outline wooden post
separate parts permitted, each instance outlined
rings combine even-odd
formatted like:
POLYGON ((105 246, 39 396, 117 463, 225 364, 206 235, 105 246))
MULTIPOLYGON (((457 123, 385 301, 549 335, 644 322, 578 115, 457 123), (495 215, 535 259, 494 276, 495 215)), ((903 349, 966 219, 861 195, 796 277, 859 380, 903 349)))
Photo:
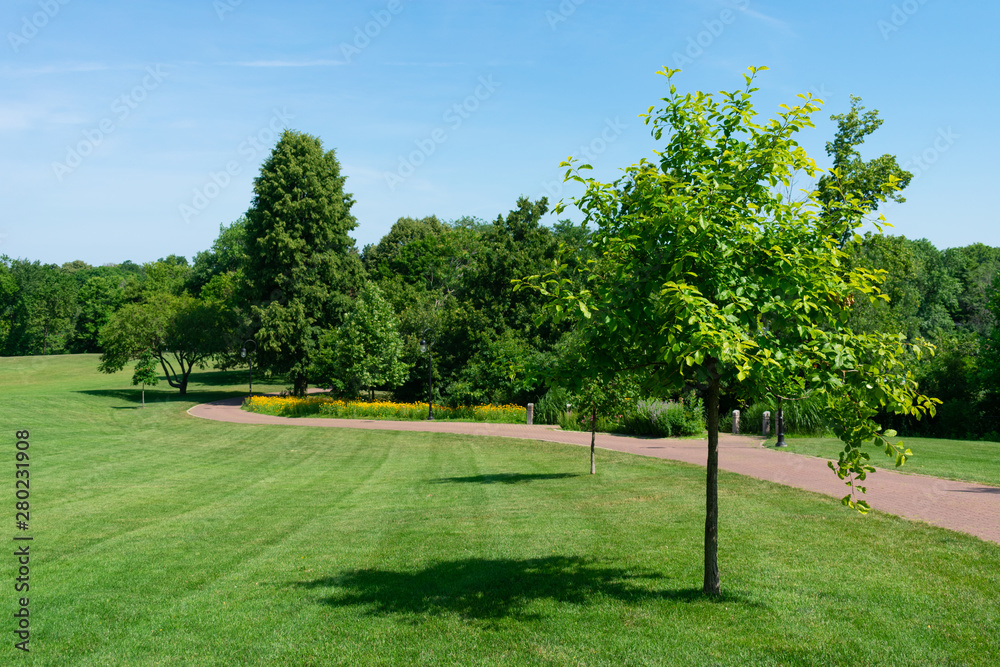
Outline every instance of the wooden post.
POLYGON ((534 403, 528 403, 526 413, 526 421, 527 425, 533 425, 533 417, 534 403))
POLYGON ((763 413, 762 423, 762 434, 765 438, 769 435, 770 427, 770 420, 771 414, 768 410, 763 413))
POLYGON ((740 410, 733 410, 732 417, 732 434, 737 435, 740 433, 740 410))

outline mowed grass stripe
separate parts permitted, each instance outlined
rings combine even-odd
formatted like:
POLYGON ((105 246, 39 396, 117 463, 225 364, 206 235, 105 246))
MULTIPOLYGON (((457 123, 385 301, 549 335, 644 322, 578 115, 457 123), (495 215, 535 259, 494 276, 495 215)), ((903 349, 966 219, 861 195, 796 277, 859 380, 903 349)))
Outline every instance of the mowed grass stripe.
MULTIPOLYGON (((323 466, 317 467, 317 459, 327 455, 305 449, 285 453, 274 448, 251 452, 247 461, 237 465, 237 455, 229 453, 213 461, 203 461, 196 465, 188 463, 196 459, 180 448, 161 454, 158 463, 153 453, 140 454, 120 463, 114 473, 101 466, 92 483, 74 484, 77 493, 93 495, 68 503, 66 521, 59 524, 66 530, 75 530, 74 521, 85 521, 92 540, 97 542, 136 530, 148 529, 164 521, 176 521, 190 514, 193 521, 200 515, 231 512, 238 507, 248 508, 259 507, 261 496, 286 492, 293 501, 288 511, 296 511, 311 497, 305 484, 315 477, 324 475, 323 466), (110 516, 91 517, 90 512, 95 506, 110 512, 110 516)), ((285 427, 286 446, 294 449, 303 435, 285 427)), ((71 489, 53 489, 52 495, 72 498, 71 489)), ((354 458, 369 457, 374 449, 366 453, 353 451, 354 458)), ((333 487, 333 494, 351 490, 333 487)), ((336 454, 343 459, 345 451, 336 454)), ((46 501, 44 493, 38 502, 46 501)))
MULTIPOLYGON (((125 380, 84 374, 78 357, 61 361, 78 369, 24 384, 30 395, 13 392, 14 409, 0 414, 3 430, 19 428, 22 418, 40 426, 32 435, 33 525, 38 557, 32 563, 32 652, 26 664, 52 665, 243 664, 345 665, 468 664, 496 665, 797 664, 991 664, 1000 647, 1000 545, 884 515, 858 516, 828 498, 730 474, 721 474, 720 556, 725 596, 714 602, 700 596, 705 469, 613 452, 598 452, 598 476, 590 476, 586 448, 496 438, 213 423, 183 414, 192 404, 238 390, 206 377, 186 400, 158 401, 141 411, 125 380), (78 393, 74 383, 103 393, 78 393)), ((0 360, 0 379, 24 361, 0 360)))

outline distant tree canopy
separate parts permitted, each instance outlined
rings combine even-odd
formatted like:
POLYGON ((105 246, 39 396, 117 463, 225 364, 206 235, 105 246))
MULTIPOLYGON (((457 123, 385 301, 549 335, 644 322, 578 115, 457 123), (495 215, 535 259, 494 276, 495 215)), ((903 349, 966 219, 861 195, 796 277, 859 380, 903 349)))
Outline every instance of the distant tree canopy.
MULTIPOLYGON (((585 267, 606 261, 601 231, 592 223, 559 219, 544 225, 551 202, 521 198, 488 221, 476 218, 400 217, 381 239, 358 253, 349 234, 358 226, 335 152, 324 150, 318 138, 290 130, 282 136, 262 166, 247 214, 221 227, 214 243, 191 260, 172 254, 153 262, 93 266, 79 259, 58 265, 0 256, 0 354, 6 356, 94 352, 118 355, 128 313, 152 318, 150 304, 194 302, 201 311, 221 314, 203 321, 205 341, 188 341, 183 363, 172 355, 176 345, 164 345, 175 385, 181 385, 193 357, 225 369, 247 363, 238 355, 243 340, 253 337, 258 344, 253 364, 296 391, 334 377, 318 363, 329 356, 334 335, 356 303, 366 281, 376 287, 392 313, 400 345, 398 361, 406 370, 400 380, 365 383, 367 390, 391 391, 399 400, 426 400, 430 370, 437 402, 535 402, 551 415, 564 410, 568 394, 580 405, 587 388, 560 371, 602 358, 629 361, 640 350, 602 350, 612 339, 575 340, 569 323, 552 315, 539 292, 512 290, 512 280, 547 273, 558 261, 578 289, 585 289, 585 267), (430 355, 420 352, 421 338, 430 344, 430 355)), ((856 290, 844 315, 856 333, 896 332, 935 344, 938 354, 912 363, 923 390, 946 400, 935 418, 921 420, 885 415, 900 432, 953 437, 1000 437, 1000 408, 997 391, 1000 363, 997 296, 1000 249, 980 244, 939 250, 928 241, 873 233, 860 238, 840 236, 845 271, 864 266, 879 271, 878 289, 890 300, 872 300, 856 290)), ((817 181, 819 212, 831 224, 841 221, 846 201, 861 202, 864 215, 876 216, 879 196, 902 202, 901 189, 912 179, 891 155, 865 156, 864 144, 883 120, 852 97, 850 108, 832 116, 838 127, 826 148, 830 171, 817 181)), ((742 406, 733 396, 721 395, 720 411, 742 406)), ((368 354, 355 345, 355 361, 368 354)))
POLYGON ((66 351, 73 338, 75 321, 78 314, 78 286, 73 270, 65 270, 55 265, 44 265, 37 261, 11 260, 4 256, 0 262, 0 297, 3 301, 3 321, 0 330, 4 337, 3 344, 4 354, 14 356, 60 353, 66 351))

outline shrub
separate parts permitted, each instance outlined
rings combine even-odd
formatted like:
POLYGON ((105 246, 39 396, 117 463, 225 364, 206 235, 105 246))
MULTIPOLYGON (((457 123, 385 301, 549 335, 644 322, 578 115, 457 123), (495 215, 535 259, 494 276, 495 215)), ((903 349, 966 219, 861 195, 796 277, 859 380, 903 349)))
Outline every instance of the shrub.
POLYGON ((535 407, 534 418, 534 423, 545 424, 558 424, 562 426, 562 422, 566 421, 565 414, 567 410, 567 404, 573 403, 573 399, 569 393, 564 389, 560 387, 551 387, 538 402, 535 407))
POLYGON ((672 437, 697 434, 705 430, 703 403, 701 399, 692 395, 685 399, 674 401, 664 401, 652 399, 640 400, 622 419, 621 430, 628 433, 661 437, 672 437))

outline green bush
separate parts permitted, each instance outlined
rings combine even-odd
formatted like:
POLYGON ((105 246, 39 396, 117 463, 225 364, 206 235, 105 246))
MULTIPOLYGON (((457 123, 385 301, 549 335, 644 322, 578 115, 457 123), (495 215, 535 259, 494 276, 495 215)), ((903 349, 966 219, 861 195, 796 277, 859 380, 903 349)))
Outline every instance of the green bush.
POLYGON ((561 420, 566 421, 565 414, 567 410, 567 405, 573 403, 573 399, 569 393, 564 389, 560 387, 551 387, 535 405, 534 418, 534 422, 540 424, 557 424, 562 425, 561 420))
MULTIPOLYGON (((592 423, 592 417, 590 413, 581 411, 574 410, 564 411, 557 418, 556 422, 563 430, 572 431, 591 431, 592 423)), ((596 431, 606 433, 617 432, 621 432, 620 423, 613 419, 602 415, 598 415, 596 431)))
POLYGON ((663 401, 652 399, 638 401, 623 417, 621 423, 621 431, 638 435, 652 435, 658 437, 672 437, 698 434, 705 430, 703 401, 692 394, 688 398, 675 401, 663 401))

